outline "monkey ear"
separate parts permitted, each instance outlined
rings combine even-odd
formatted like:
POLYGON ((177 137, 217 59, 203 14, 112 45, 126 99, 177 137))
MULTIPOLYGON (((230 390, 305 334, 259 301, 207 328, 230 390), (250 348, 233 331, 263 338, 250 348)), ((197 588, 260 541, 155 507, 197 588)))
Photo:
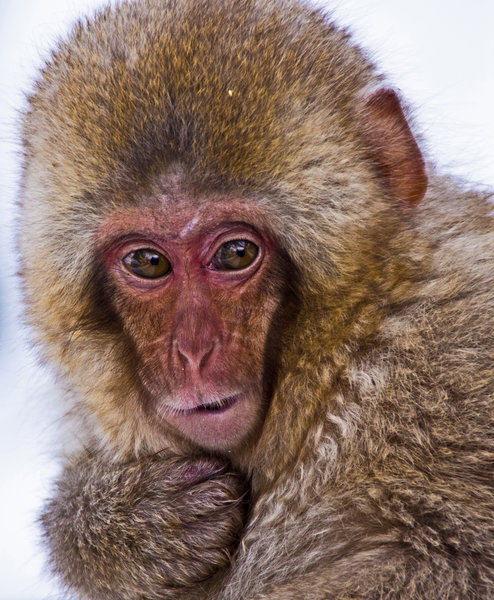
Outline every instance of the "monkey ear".
POLYGON ((362 96, 357 105, 357 117, 360 123, 362 133, 365 139, 389 190, 395 198, 409 205, 417 204, 424 197, 427 187, 427 176, 424 159, 407 122, 395 91, 387 88, 380 88, 362 96))

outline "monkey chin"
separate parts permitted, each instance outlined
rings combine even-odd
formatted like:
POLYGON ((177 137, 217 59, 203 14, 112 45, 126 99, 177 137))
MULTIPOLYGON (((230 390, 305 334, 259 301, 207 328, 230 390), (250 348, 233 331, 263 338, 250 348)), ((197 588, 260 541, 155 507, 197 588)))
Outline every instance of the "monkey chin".
POLYGON ((207 450, 231 452, 241 445, 254 431, 260 418, 261 406, 261 400, 256 394, 243 392, 223 398, 222 400, 209 403, 203 402, 192 408, 186 408, 170 407, 170 405, 161 405, 158 410, 159 416, 188 440, 207 450))

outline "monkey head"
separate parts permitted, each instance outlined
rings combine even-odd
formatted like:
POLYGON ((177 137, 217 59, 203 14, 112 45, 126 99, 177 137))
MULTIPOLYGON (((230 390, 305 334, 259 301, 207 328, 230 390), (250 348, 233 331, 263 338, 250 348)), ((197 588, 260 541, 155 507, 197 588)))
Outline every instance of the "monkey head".
POLYGON ((348 343, 347 318, 370 296, 392 294, 389 281, 398 281, 407 264, 394 240, 407 234, 400 225, 407 208, 425 194, 425 167, 395 93, 385 88, 371 63, 321 11, 293 1, 195 0, 142 0, 103 10, 76 28, 54 53, 30 98, 24 121, 24 163, 20 226, 22 269, 28 314, 44 353, 70 391, 68 411, 78 415, 80 436, 87 432, 99 446, 129 456, 166 447, 200 447, 215 452, 237 452, 260 438, 279 444, 281 422, 291 434, 303 436, 304 422, 321 407, 305 405, 304 385, 325 384, 320 372, 323 355, 331 356, 324 367, 338 369, 337 348, 348 343))

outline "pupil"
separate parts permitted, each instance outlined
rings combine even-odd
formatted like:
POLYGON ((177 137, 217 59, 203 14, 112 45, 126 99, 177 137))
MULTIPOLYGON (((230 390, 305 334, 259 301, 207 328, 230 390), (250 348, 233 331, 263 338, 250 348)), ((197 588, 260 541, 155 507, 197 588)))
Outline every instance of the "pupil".
POLYGON ((238 256, 240 257, 244 257, 246 252, 244 248, 238 248, 237 251, 238 256))
POLYGON ((151 257, 150 261, 151 265, 156 266, 159 264, 159 257, 155 255, 151 257))

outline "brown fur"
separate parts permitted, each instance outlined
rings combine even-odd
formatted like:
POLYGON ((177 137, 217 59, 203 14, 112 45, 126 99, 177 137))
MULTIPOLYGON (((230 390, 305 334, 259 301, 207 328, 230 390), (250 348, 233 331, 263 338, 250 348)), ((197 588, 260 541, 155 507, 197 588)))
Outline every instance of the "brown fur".
POLYGON ((177 590, 185 592, 191 581, 202 582, 229 564, 242 527, 245 507, 242 502, 244 487, 241 478, 229 472, 224 461, 197 458, 193 460, 158 454, 130 464, 110 465, 89 454, 83 454, 78 461, 67 466, 56 488, 56 496, 45 508, 41 523, 50 543, 56 569, 63 573, 65 579, 85 597, 130 599, 145 597, 150 600, 177 596, 177 590), (69 539, 64 524, 69 516, 71 520, 69 539), (139 569, 128 568, 133 564, 139 565, 139 569), (166 528, 166 536, 158 534, 166 528), (165 593, 168 588, 172 589, 172 594, 165 593), (97 490, 91 487, 97 481, 97 490))
POLYGON ((32 96, 24 130, 25 158, 20 240, 28 314, 47 359, 56 365, 68 390, 67 403, 94 458, 77 458, 63 475, 42 519, 55 570, 82 598, 212 598, 216 600, 269 599, 487 599, 494 596, 493 398, 494 394, 494 226, 486 194, 469 191, 430 168, 430 184, 424 201, 415 208, 400 206, 377 166, 372 144, 355 111, 363 92, 379 85, 381 79, 362 52, 320 13, 301 3, 277 0, 145 0, 102 11, 93 20, 80 24, 54 54, 32 96), (222 472, 199 484, 197 498, 203 498, 205 513, 198 516, 198 540, 179 528, 192 487, 169 509, 166 474, 170 453, 188 455, 192 447, 179 438, 164 436, 144 411, 141 386, 131 367, 131 353, 108 301, 108 287, 99 274, 95 245, 97 230, 115 209, 148 203, 161 177, 179 171, 183 187, 240 193, 259 208, 288 257, 298 308, 275 329, 276 379, 267 416, 255 442, 228 457, 250 486, 250 513, 242 529, 241 482, 222 472), (216 491, 227 503, 228 511, 218 516, 216 491), (224 561, 241 533, 241 540, 231 565, 224 561), (167 448, 163 464, 146 456, 167 448), (149 499, 141 516, 136 495, 149 499))

